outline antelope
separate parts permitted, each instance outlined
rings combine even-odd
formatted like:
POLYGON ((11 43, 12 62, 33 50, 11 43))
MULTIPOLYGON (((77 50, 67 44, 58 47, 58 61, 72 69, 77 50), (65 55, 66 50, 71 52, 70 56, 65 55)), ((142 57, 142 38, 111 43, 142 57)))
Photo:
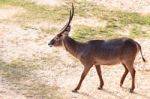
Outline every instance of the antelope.
POLYGON ((112 39, 106 40, 91 40, 87 42, 83 43, 77 41, 73 39, 69 36, 69 33, 71 29, 71 25, 70 24, 73 18, 74 14, 74 7, 72 3, 72 10, 70 10, 70 15, 69 20, 66 24, 61 30, 48 44, 51 48, 52 46, 57 47, 63 47, 71 54, 81 62, 82 65, 83 63, 84 69, 81 75, 80 80, 78 84, 74 90, 71 91, 74 92, 78 92, 83 81, 89 71, 91 67, 95 66, 100 82, 100 86, 97 88, 102 90, 104 83, 101 72, 101 65, 113 65, 121 63, 125 69, 120 81, 120 87, 122 86, 128 72, 130 72, 132 79, 132 85, 130 89, 131 94, 134 91, 135 87, 135 72, 136 72, 133 66, 135 58, 138 52, 140 51, 143 60, 145 63, 145 60, 143 56, 140 44, 134 40, 130 38, 125 37, 112 39))

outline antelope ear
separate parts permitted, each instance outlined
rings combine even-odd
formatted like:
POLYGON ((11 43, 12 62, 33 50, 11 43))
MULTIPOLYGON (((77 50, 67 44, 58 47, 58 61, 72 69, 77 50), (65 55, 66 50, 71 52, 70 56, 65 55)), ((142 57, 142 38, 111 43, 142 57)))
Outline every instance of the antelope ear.
POLYGON ((65 30, 63 34, 68 35, 71 29, 71 28, 70 24, 65 30))
POLYGON ((61 37, 63 35, 61 34, 57 34, 58 37, 61 37))
POLYGON ((70 32, 71 28, 71 25, 69 25, 66 29, 67 32, 70 32))

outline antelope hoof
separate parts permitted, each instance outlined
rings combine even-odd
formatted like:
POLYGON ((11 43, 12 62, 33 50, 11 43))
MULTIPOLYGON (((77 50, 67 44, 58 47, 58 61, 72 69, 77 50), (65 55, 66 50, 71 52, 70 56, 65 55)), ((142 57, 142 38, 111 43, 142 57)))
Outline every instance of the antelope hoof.
POLYGON ((75 89, 73 90, 71 91, 75 93, 79 92, 75 89))
POLYGON ((102 87, 98 87, 98 90, 102 90, 104 88, 102 87))
POLYGON ((122 85, 124 84, 120 83, 120 87, 122 87, 122 85))
POLYGON ((130 93, 133 93, 134 90, 132 89, 130 89, 130 93))

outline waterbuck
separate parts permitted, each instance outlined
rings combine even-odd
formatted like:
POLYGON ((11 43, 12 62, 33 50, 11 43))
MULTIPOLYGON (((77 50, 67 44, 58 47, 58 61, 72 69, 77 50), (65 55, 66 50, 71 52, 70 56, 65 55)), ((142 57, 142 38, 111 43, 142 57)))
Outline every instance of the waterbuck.
POLYGON ((55 46, 55 47, 62 46, 71 54, 75 57, 80 60, 80 62, 84 65, 84 69, 81 76, 80 80, 77 86, 73 91, 73 92, 77 92, 80 88, 81 84, 91 67, 94 66, 96 67, 96 70, 100 80, 100 85, 98 89, 102 89, 104 84, 103 77, 102 79, 101 69, 100 65, 112 65, 121 63, 124 67, 125 68, 125 72, 124 72, 120 82, 120 85, 121 87, 129 71, 130 72, 132 79, 132 85, 130 91, 132 93, 135 87, 135 72, 136 72, 133 66, 134 61, 137 54, 140 51, 143 61, 145 61, 144 57, 143 56, 140 44, 132 39, 128 38, 119 38, 107 40, 91 40, 85 43, 83 43, 76 41, 70 37, 69 38, 69 33, 71 29, 71 25, 70 24, 72 19, 74 15, 74 7, 72 3, 72 10, 70 10, 70 15, 69 20, 66 25, 62 28, 61 32, 58 33, 48 44, 50 47, 55 46))

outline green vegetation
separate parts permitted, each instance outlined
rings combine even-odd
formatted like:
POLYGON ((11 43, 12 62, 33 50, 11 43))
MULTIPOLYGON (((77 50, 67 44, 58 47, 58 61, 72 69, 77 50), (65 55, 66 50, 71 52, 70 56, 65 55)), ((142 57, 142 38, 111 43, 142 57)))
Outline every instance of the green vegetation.
POLYGON ((107 39, 121 37, 125 37, 140 38, 150 38, 150 34, 148 33, 145 32, 147 31, 142 31, 142 27, 140 25, 136 26, 138 25, 132 25, 132 28, 129 28, 129 31, 128 35, 124 35, 117 33, 117 30, 123 30, 121 29, 125 27, 118 27, 115 25, 109 25, 104 28, 99 27, 93 28, 95 27, 89 27, 84 25, 80 25, 75 27, 75 31, 72 36, 74 38, 77 40, 82 41, 87 41, 93 39, 107 39))
MULTIPOLYGON (((74 38, 77 40, 81 41, 85 41, 93 39, 106 39, 127 36, 127 37, 138 38, 150 38, 150 34, 143 30, 143 26, 144 27, 150 28, 150 17, 148 16, 141 16, 140 14, 129 12, 110 10, 102 6, 94 4, 95 3, 88 2, 85 0, 80 0, 80 2, 76 2, 74 3, 75 7, 75 15, 74 20, 76 20, 76 17, 80 17, 87 18, 92 17, 96 18, 99 23, 103 20, 103 21, 107 21, 106 26, 102 27, 101 26, 93 27, 90 26, 85 24, 83 25, 77 25, 76 22, 72 28, 74 32, 72 36, 74 38), (125 27, 128 31, 128 35, 125 35, 117 33, 118 30, 122 31, 125 27)), ((15 60, 10 63, 6 63, 2 61, 0 61, 0 75, 6 79, 12 86, 12 90, 16 91, 16 93, 19 93, 24 95, 27 97, 38 99, 56 99, 54 98, 61 99, 66 98, 64 94, 60 91, 58 86, 56 85, 51 86, 47 85, 38 79, 36 78, 38 78, 33 72, 34 70, 41 69, 42 66, 53 66, 50 68, 55 69, 59 69, 55 67, 59 64, 63 64, 64 65, 61 59, 57 57, 58 53, 59 52, 54 52, 54 54, 53 55, 49 55, 42 57, 37 57, 40 59, 33 59, 25 60, 19 59, 15 60), (23 83, 23 82, 27 82, 28 83, 23 83)), ((4 8, 19 7, 26 11, 23 12, 25 13, 17 13, 13 18, 2 20, 4 19, 0 19, 0 22, 13 23, 19 24, 23 29, 26 27, 31 29, 33 24, 39 24, 43 22, 51 23, 50 24, 50 26, 45 28, 44 25, 40 27, 41 32, 38 33, 47 33, 53 35, 58 31, 57 29, 57 25, 64 22, 69 19, 68 18, 69 12, 69 8, 71 8, 71 1, 67 0, 64 1, 64 5, 57 6, 39 5, 29 0, 0 0, 0 8, 4 8)), ((64 66, 60 67, 58 68, 63 68, 64 66)), ((90 22, 88 23, 87 24, 90 24, 90 22)))
POLYGON ((64 96, 66 95, 61 94, 63 93, 58 90, 59 88, 58 89, 57 85, 52 86, 48 86, 48 85, 42 83, 36 82, 35 84, 34 82, 28 90, 30 90, 26 93, 24 94, 28 97, 33 97, 37 99, 42 99, 40 98, 49 99, 65 99, 68 98, 64 96))
MULTIPOLYGON (((104 28, 99 27, 95 28, 90 27, 86 26, 85 25, 81 26, 74 25, 73 29, 75 29, 73 37, 84 41, 85 39, 90 40, 88 39, 110 38, 123 36, 125 35, 118 34, 116 33, 116 29, 121 29, 126 26, 130 25, 134 28, 131 29, 131 31, 129 27, 130 34, 129 32, 129 37, 150 37, 150 34, 146 33, 143 31, 141 29, 142 26, 146 25, 150 26, 150 17, 146 16, 140 16, 142 15, 136 13, 111 10, 109 10, 102 6, 97 5, 93 3, 85 1, 79 1, 81 2, 76 2, 74 3, 75 7, 75 16, 86 17, 84 18, 91 17, 96 17, 99 22, 102 20, 104 20, 108 22, 106 27, 104 28), (135 25, 139 25, 139 27, 135 27, 135 25)), ((32 2, 30 2, 27 0, 1 0, 0 2, 0 6, 9 5, 14 6, 18 6, 24 8, 26 11, 27 12, 20 15, 19 13, 15 18, 17 19, 13 19, 13 23, 15 21, 21 23, 19 24, 24 24, 21 26, 26 26, 27 24, 25 23, 37 23, 45 21, 51 23, 51 24, 60 23, 65 21, 68 19, 69 9, 71 6, 71 2, 68 0, 64 1, 66 5, 56 6, 54 6, 38 5, 32 2), (70 7, 66 6, 70 4, 70 7)), ((52 34, 57 31, 56 28, 52 27, 48 27, 50 28, 41 28, 42 32, 50 33, 52 34)))
POLYGON ((93 39, 103 39, 108 37, 111 38, 117 37, 121 37, 121 35, 119 34, 115 34, 113 29, 108 26, 109 27, 103 28, 99 28, 101 27, 94 28, 83 25, 78 25, 80 26, 76 26, 75 31, 74 35, 73 33, 73 38, 78 39, 82 41, 87 41, 93 39))
POLYGON ((3 6, 1 7, 10 5, 12 6, 25 8, 24 9, 26 10, 26 13, 24 13, 21 15, 16 16, 18 22, 27 22, 42 21, 52 21, 54 22, 59 21, 63 21, 65 20, 68 13, 68 8, 67 10, 66 6, 57 7, 43 6, 45 5, 41 6, 43 5, 37 5, 33 2, 30 1, 30 2, 26 0, 1 0, 0 2, 0 6, 3 6))
POLYGON ((6 79, 9 85, 10 83, 11 85, 11 90, 15 91, 16 93, 23 94, 25 97, 29 98, 40 99, 42 98, 47 99, 56 99, 54 98, 61 99, 66 99, 66 97, 63 93, 59 91, 59 87, 56 86, 58 85, 54 85, 50 86, 44 83, 38 79, 36 78, 38 78, 32 71, 40 67, 37 63, 38 62, 32 62, 36 60, 33 60, 29 61, 17 59, 17 60, 14 61, 10 63, 9 64, 2 61, 0 61, 0 75, 6 79), (24 83, 25 82, 27 83, 24 83))
POLYGON ((79 12, 79 16, 86 17, 96 17, 99 21, 104 20, 108 22, 106 27, 95 27, 97 28, 90 27, 83 25, 79 26, 75 26, 75 30, 73 36, 75 39, 79 40, 86 41, 90 39, 106 39, 119 37, 123 37, 125 36, 135 38, 150 38, 150 34, 145 32, 148 32, 146 31, 142 31, 142 27, 147 26, 149 26, 150 28, 150 17, 148 16, 141 16, 140 14, 131 12, 118 11, 113 10, 109 10, 104 7, 100 6, 90 3, 78 3, 79 7, 79 9, 77 7, 77 10, 78 14, 79 12), (129 31, 128 35, 126 35, 118 34, 116 30, 121 30, 125 27, 129 27, 127 26, 131 25, 129 26, 133 28, 127 28, 129 31), (82 10, 83 13, 82 15, 80 12, 81 12, 82 10), (81 11, 79 11, 78 10, 82 9, 81 10, 81 11))

